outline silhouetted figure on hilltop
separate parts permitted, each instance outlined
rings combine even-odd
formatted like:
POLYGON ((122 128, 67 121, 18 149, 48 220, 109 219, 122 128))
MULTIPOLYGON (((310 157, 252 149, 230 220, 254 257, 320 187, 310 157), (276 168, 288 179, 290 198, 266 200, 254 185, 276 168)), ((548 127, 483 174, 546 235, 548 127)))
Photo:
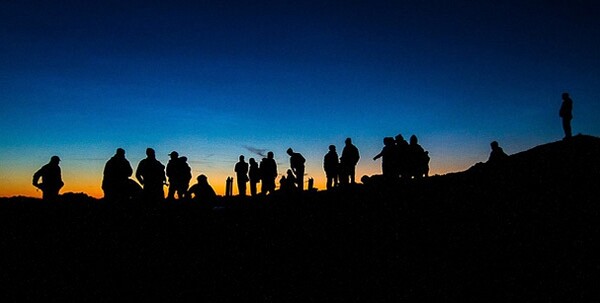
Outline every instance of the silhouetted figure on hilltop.
POLYGON ((129 161, 125 157, 125 150, 119 147, 116 151, 115 155, 108 160, 104 168, 103 174, 102 187, 105 199, 109 201, 114 201, 125 200, 131 197, 133 193, 130 193, 130 182, 134 182, 128 178, 132 175, 133 171, 129 161))
POLYGON ((285 193, 290 193, 295 192, 298 188, 296 184, 297 184, 296 178, 294 175, 293 171, 289 168, 287 171, 287 176, 282 176, 280 179, 280 190, 285 193))
POLYGON ((184 156, 180 157, 180 159, 181 163, 182 175, 181 183, 177 190, 179 197, 185 199, 189 198, 188 195, 188 190, 190 186, 190 182, 192 178, 192 172, 191 168, 187 162, 188 158, 184 156))
POLYGON ((197 184, 192 185, 189 191, 190 198, 195 201, 205 204, 211 204, 215 202, 217 196, 213 188, 208 182, 208 180, 206 176, 202 174, 197 177, 197 184))
POLYGON ((390 137, 385 137, 383 140, 384 146, 381 152, 372 159, 375 160, 382 158, 382 173, 386 180, 390 180, 395 179, 399 176, 398 169, 398 155, 396 147, 394 138, 390 137))
POLYGON ((238 190, 240 196, 246 196, 246 184, 249 180, 248 176, 248 172, 249 168, 248 164, 244 161, 245 159, 243 155, 239 155, 239 162, 237 162, 234 168, 236 175, 238 190))
POLYGON ((429 164, 430 158, 427 151, 426 151, 418 144, 418 140, 416 136, 412 135, 410 139, 410 143, 408 147, 409 168, 410 172, 409 174, 411 177, 420 178, 424 176, 427 177, 429 172, 429 164))
POLYGON ((287 153, 290 157, 290 166, 292 171, 295 175, 295 180, 297 184, 300 191, 303 191, 303 184, 305 168, 305 158, 299 153, 294 152, 291 148, 288 148, 287 153))
POLYGON ((340 160, 339 175, 339 181, 341 185, 349 184, 348 177, 351 184, 355 184, 355 170, 356 166, 359 161, 360 157, 358 148, 352 144, 351 138, 347 138, 345 141, 345 147, 343 148, 340 160))
POLYGON ((164 200, 164 191, 163 187, 166 182, 165 172, 165 168, 163 164, 159 162, 156 158, 154 149, 147 147, 146 152, 147 158, 140 161, 136 170, 136 177, 138 181, 143 187, 143 199, 151 201, 159 201, 164 200))
POLYGON ((329 152, 324 156, 324 160, 323 165, 327 180, 326 185, 327 189, 329 190, 337 186, 338 182, 338 171, 340 166, 338 156, 335 145, 329 145, 329 152))
POLYGON ((397 168, 400 178, 410 178, 409 174, 410 169, 409 158, 409 145, 407 141, 403 137, 400 133, 395 138, 395 142, 397 155, 398 159, 397 160, 397 168))
POLYGON ((60 189, 64 186, 61 175, 61 170, 59 166, 60 158, 57 156, 52 156, 49 162, 43 166, 37 171, 34 173, 33 178, 32 184, 36 187, 42 190, 43 196, 43 200, 56 200, 58 197, 60 189), (38 183, 40 178, 42 179, 42 183, 38 183))
POLYGON ((256 196, 257 194, 257 183, 259 183, 261 178, 261 175, 259 167, 257 162, 256 162, 254 158, 250 158, 249 161, 249 174, 250 188, 251 196, 256 196))
POLYGON ((275 190, 275 180, 277 176, 277 165, 274 159, 274 155, 271 151, 267 153, 267 158, 264 158, 261 160, 260 169, 262 183, 261 190, 261 194, 273 193, 275 190))
POLYGON ((490 143, 491 148, 491 152, 488 160, 487 163, 494 164, 496 164, 503 161, 508 158, 508 156, 499 145, 497 141, 494 141, 490 143))
POLYGON ((175 195, 176 193, 179 200, 185 198, 189 185, 191 178, 191 169, 187 163, 187 157, 179 157, 178 152, 174 151, 169 154, 170 158, 166 168, 166 175, 168 178, 169 183, 167 199, 171 200, 175 199, 175 195))
POLYGON ((572 137, 571 121, 573 117, 572 114, 573 102, 568 93, 562 93, 562 103, 560 108, 559 115, 562 119, 562 125, 565 135, 564 139, 568 139, 572 137))

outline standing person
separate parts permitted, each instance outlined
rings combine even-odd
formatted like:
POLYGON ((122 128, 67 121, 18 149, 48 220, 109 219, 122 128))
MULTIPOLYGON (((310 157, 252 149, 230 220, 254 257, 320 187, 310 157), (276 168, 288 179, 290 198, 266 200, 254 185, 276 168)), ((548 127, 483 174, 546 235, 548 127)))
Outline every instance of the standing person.
POLYGON ((338 180, 338 173, 339 161, 338 156, 335 145, 329 145, 329 151, 324 157, 324 164, 323 164, 326 175, 327 180, 326 185, 327 189, 329 190, 337 186, 338 180))
POLYGON ((178 199, 182 199, 186 196, 189 185, 191 178, 191 169, 187 163, 187 157, 179 157, 178 152, 172 151, 169 155, 171 159, 169 161, 166 168, 166 174, 168 178, 169 183, 167 199, 171 200, 175 199, 175 195, 177 194, 178 199))
POLYGON ((562 119, 562 125, 565 135, 564 139, 568 139, 572 137, 571 122, 572 118, 573 118, 572 114, 573 102, 568 93, 566 92, 562 94, 562 103, 560 108, 559 115, 562 119))
POLYGON ((255 160, 254 158, 250 158, 249 161, 249 171, 250 191, 252 196, 256 196, 257 194, 257 183, 260 182, 260 178, 261 178, 260 172, 258 164, 255 160))
POLYGON ((409 149, 409 145, 407 141, 403 137, 400 133, 395 137, 395 141, 398 157, 397 163, 398 167, 398 172, 400 177, 410 179, 410 168, 409 149))
POLYGON ((42 190, 43 196, 43 200, 56 200, 58 197, 60 189, 64 186, 61 175, 61 170, 59 166, 60 158, 57 156, 52 156, 49 162, 34 173, 33 178, 32 185, 42 190), (38 183, 40 178, 42 179, 42 183, 38 183))
POLYGON ((187 162, 188 158, 184 156, 183 156, 178 159, 180 159, 181 171, 181 182, 176 191, 180 199, 183 198, 183 199, 187 199, 189 198, 188 193, 188 189, 190 186, 190 182, 192 178, 191 168, 187 162))
POLYGON ((393 180, 397 178, 399 174, 397 169, 397 165, 398 155, 396 146, 394 138, 390 137, 385 137, 383 140, 384 146, 381 152, 374 157, 373 160, 378 160, 376 159, 382 158, 382 173, 385 178, 389 180, 393 180))
POLYGON ((339 174, 340 180, 340 184, 348 184, 348 177, 351 184, 355 184, 355 170, 356 166, 359 161, 360 157, 358 148, 352 144, 351 138, 347 138, 345 141, 345 146, 342 152, 340 160, 340 169, 339 174))
POLYGON ((305 168, 305 158, 299 153, 293 152, 292 148, 288 148, 287 153, 290 157, 290 166, 292 171, 295 175, 295 179, 297 186, 300 191, 303 191, 303 184, 305 168))
POLYGON ((242 196, 246 196, 246 184, 249 180, 248 175, 248 163, 244 162, 245 158, 243 155, 239 155, 239 162, 235 164, 234 170, 236 174, 238 190, 239 195, 242 196))
POLYGON ((412 135, 409 140, 410 142, 408 148, 409 170, 410 168, 409 178, 413 177, 416 178, 422 178, 423 176, 427 177, 429 170, 429 164, 430 158, 427 151, 424 150, 422 146, 418 143, 418 139, 416 135, 412 135))
POLYGON ((125 150, 119 147, 116 151, 115 155, 108 160, 104 168, 103 175, 102 188, 104 192, 104 196, 106 200, 113 201, 125 199, 129 198, 129 177, 132 175, 133 171, 129 161, 125 157, 125 150))
POLYGON ((146 151, 147 158, 140 161, 136 170, 136 177, 143 187, 143 197, 148 200, 155 201, 159 201, 164 200, 164 191, 163 187, 166 182, 165 171, 165 166, 156 159, 155 152, 153 148, 147 148, 146 151))
POLYGON ((260 165, 261 178, 262 182, 261 190, 261 194, 273 193, 275 190, 275 180, 277 176, 277 165, 274 159, 274 155, 271 151, 267 153, 267 158, 263 158, 260 165))

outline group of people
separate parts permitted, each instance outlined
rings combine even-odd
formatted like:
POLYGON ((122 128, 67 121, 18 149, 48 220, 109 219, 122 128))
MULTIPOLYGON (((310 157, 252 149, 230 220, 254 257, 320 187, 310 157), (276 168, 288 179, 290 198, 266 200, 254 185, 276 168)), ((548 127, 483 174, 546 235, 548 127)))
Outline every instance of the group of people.
POLYGON ((373 161, 382 158, 382 172, 385 179, 395 179, 400 178, 405 179, 420 178, 428 176, 429 170, 429 164, 430 158, 428 154, 418 143, 417 136, 411 135, 409 144, 400 133, 395 137, 385 137, 383 140, 384 146, 381 152, 374 157, 373 161))
POLYGON ((323 167, 327 178, 326 187, 329 190, 338 186, 344 186, 350 184, 355 184, 355 174, 356 166, 360 159, 359 149, 353 144, 351 138, 347 138, 345 141, 345 145, 341 157, 338 157, 335 145, 330 145, 328 153, 324 156, 323 167))
MULTIPOLYGON (((115 154, 105 165, 102 186, 106 199, 111 200, 129 199, 140 194, 147 200, 164 200, 164 186, 169 185, 167 199, 193 199, 205 201, 214 200, 216 194, 205 175, 198 175, 196 185, 189 186, 192 176, 190 167, 185 156, 180 157, 176 151, 169 153, 170 159, 165 171, 165 166, 156 159, 155 151, 151 148, 146 149, 147 157, 140 161, 134 175, 143 188, 130 178, 134 171, 125 156, 125 149, 118 148, 115 154)), ((384 148, 372 160, 382 159, 382 176, 387 179, 409 179, 426 177, 429 172, 429 155, 419 144, 416 136, 412 135, 408 144, 401 134, 394 137, 383 138, 384 148)), ((234 169, 236 174, 239 195, 246 196, 246 183, 250 182, 250 192, 253 197, 257 195, 257 184, 261 182, 261 194, 271 194, 276 190, 275 181, 278 174, 273 152, 268 152, 266 157, 261 160, 260 164, 252 157, 247 164, 243 155, 239 157, 234 169)), ((358 148, 352 144, 351 138, 347 138, 341 157, 338 157, 335 144, 330 146, 322 164, 327 178, 326 186, 328 190, 338 186, 355 183, 355 169, 360 157, 358 148)), ((52 200, 58 197, 60 189, 64 186, 59 165, 60 160, 59 156, 52 156, 50 162, 34 173, 32 184, 43 191, 43 200, 52 200)), ((286 153, 290 156, 290 168, 280 180, 280 189, 304 191, 305 157, 289 148, 286 153)), ((571 126, 573 102, 568 93, 562 93, 562 102, 559 113, 566 139, 572 138, 571 126)), ((488 162, 496 163, 508 157, 495 141, 491 143, 492 150, 488 162)))
POLYGON ((166 175, 165 172, 165 167, 156 157, 154 149, 150 148, 146 149, 146 158, 140 161, 136 170, 135 176, 142 188, 140 189, 136 182, 130 179, 133 172, 132 168, 129 162, 125 157, 125 149, 118 148, 115 155, 106 163, 103 176, 102 187, 106 199, 112 201, 127 200, 141 194, 144 199, 154 201, 160 200, 164 199, 164 185, 169 185, 168 190, 167 199, 175 199, 176 194, 178 199, 193 199, 205 201, 210 201, 216 197, 216 193, 208 183, 208 179, 204 174, 197 177, 198 183, 190 187, 189 184, 192 177, 190 166, 187 163, 187 157, 183 156, 181 158, 175 150, 169 154, 170 159, 166 167, 166 175))
POLYGON ((238 191, 240 196, 246 196, 247 187, 247 183, 250 182, 250 192, 252 196, 256 196, 258 194, 257 187, 258 183, 261 183, 261 194, 272 194, 275 190, 275 181, 278 174, 277 169, 277 164, 274 158, 274 152, 269 151, 266 157, 261 160, 260 165, 254 158, 250 158, 248 164, 245 160, 245 156, 241 155, 239 157, 239 162, 235 163, 234 171, 236 175, 238 191))

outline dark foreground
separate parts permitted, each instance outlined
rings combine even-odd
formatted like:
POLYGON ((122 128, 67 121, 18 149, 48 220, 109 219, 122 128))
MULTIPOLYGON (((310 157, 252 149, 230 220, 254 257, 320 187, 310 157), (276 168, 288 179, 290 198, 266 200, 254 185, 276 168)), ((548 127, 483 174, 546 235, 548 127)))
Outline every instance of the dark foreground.
POLYGON ((597 301, 600 264, 598 251, 593 248, 600 242, 600 139, 582 136, 570 142, 556 142, 511 156, 510 161, 501 167, 477 166, 466 172, 405 183, 384 184, 378 183, 335 192, 308 193, 301 196, 275 196, 257 200, 225 200, 223 208, 212 209, 192 204, 167 204, 151 207, 143 204, 111 205, 79 195, 65 195, 62 202, 48 203, 28 198, 0 199, 0 247, 4 256, 0 259, 2 296, 11 299, 70 297, 78 301, 151 298, 169 300, 187 297, 220 300, 226 298, 280 302, 295 299, 306 301, 379 301, 395 299, 449 301, 597 301))

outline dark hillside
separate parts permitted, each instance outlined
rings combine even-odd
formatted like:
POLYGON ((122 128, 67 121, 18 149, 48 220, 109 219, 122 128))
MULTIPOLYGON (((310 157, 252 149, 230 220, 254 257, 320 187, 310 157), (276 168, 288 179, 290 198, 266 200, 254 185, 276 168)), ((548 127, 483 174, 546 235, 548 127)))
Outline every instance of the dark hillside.
POLYGON ((112 206, 81 195, 65 195, 60 203, 48 203, 29 198, 0 199, 0 246, 5 256, 0 259, 2 295, 14 299, 67 296, 77 300, 149 298, 171 300, 188 296, 216 300, 228 298, 278 302, 299 299, 306 301, 380 301, 394 299, 470 301, 595 301, 599 298, 589 281, 598 281, 598 251, 593 249, 600 240, 600 208, 598 204, 600 172, 600 138, 576 135, 572 140, 550 143, 510 156, 506 162, 496 166, 478 164, 465 172, 433 177, 418 181, 388 184, 376 182, 343 191, 309 193, 299 196, 275 195, 257 200, 222 199, 222 207, 212 209, 192 204, 166 204, 155 207, 138 204, 112 206))

